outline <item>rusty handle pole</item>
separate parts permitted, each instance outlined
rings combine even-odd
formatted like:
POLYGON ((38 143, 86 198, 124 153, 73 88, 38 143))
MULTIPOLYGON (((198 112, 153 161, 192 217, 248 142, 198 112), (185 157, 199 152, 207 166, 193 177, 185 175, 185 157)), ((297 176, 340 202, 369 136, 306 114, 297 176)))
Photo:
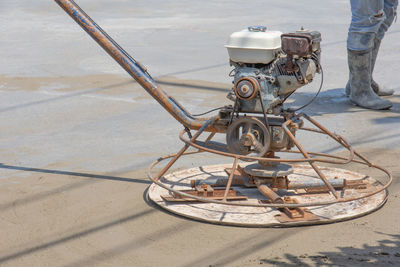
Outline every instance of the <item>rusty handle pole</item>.
MULTIPOLYGON (((55 2, 63 8, 65 12, 69 14, 101 47, 116 61, 156 100, 179 122, 188 128, 196 130, 200 129, 209 118, 197 119, 193 118, 189 113, 184 110, 181 106, 159 87, 147 72, 144 67, 137 62, 124 50, 97 24, 72 0, 55 0, 55 2)), ((205 131, 216 131, 212 126, 205 131)))

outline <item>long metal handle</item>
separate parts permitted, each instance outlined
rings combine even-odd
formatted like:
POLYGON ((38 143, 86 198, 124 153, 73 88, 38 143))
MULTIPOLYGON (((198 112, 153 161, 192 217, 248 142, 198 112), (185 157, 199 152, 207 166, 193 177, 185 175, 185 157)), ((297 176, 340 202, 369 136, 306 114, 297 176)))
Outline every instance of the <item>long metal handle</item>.
MULTIPOLYGON (((161 89, 142 66, 137 62, 124 50, 96 23, 72 0, 55 0, 55 2, 61 6, 74 20, 116 61, 154 98, 179 122, 188 128, 196 130, 200 129, 209 118, 205 118, 195 119, 181 107, 181 105, 174 100, 165 92, 161 89)), ((211 125, 205 131, 218 131, 211 125)))

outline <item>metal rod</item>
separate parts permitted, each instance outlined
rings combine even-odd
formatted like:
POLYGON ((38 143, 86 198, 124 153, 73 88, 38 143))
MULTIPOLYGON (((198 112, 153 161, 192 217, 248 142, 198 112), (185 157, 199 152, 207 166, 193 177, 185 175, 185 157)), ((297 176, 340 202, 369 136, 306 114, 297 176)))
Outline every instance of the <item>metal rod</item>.
MULTIPOLYGON (((172 166, 183 154, 190 146, 187 144, 185 144, 183 148, 179 151, 157 175, 154 180, 157 181, 169 170, 172 166)), ((195 133, 191 139, 191 142, 194 142, 207 127, 212 124, 215 120, 216 119, 211 119, 207 121, 206 120, 203 126, 195 133)))
POLYGON ((238 158, 235 158, 234 161, 232 168, 232 170, 228 180, 224 195, 223 200, 225 203, 227 199, 227 198, 232 182, 234 175, 235 170, 236 172, 238 158))
POLYGON ((168 163, 158 174, 155 178, 154 181, 158 181, 172 166, 182 155, 189 147, 189 145, 185 144, 183 148, 171 159, 168 163))
MULTIPOLYGON (((197 130, 203 126, 205 122, 204 118, 202 119, 198 119, 194 118, 189 114, 174 100, 169 97, 168 94, 161 89, 142 66, 137 62, 124 50, 96 23, 72 0, 55 0, 55 2, 63 8, 65 12, 69 14, 74 20, 78 24, 122 67, 157 101, 179 122, 190 129, 197 130)), ((210 131, 219 131, 210 126, 211 128, 205 130, 210 131)))
POLYGON ((211 132, 210 134, 205 141, 206 146, 207 145, 215 135, 216 133, 215 132, 211 132))
MULTIPOLYGON (((322 173, 318 167, 314 162, 310 161, 309 163, 314 170, 323 181, 325 183, 329 190, 337 200, 339 197, 336 191, 328 181, 324 174, 322 173)), ((301 145, 293 135, 287 127, 287 123, 291 122, 289 121, 288 121, 282 125, 283 128, 286 133, 306 159, 310 159, 311 158, 308 154, 307 152, 301 145)))
POLYGON ((258 182, 256 182, 257 187, 259 191, 273 203, 280 204, 284 204, 284 203, 283 199, 270 188, 266 185, 265 184, 261 184, 258 182))
MULTIPOLYGON (((287 189, 303 189, 322 188, 326 186, 322 180, 313 179, 315 180, 305 181, 290 181, 288 185, 287 184, 287 189)), ((339 188, 340 189, 344 187, 345 185, 345 180, 343 179, 331 179, 327 181, 335 188, 339 188)))

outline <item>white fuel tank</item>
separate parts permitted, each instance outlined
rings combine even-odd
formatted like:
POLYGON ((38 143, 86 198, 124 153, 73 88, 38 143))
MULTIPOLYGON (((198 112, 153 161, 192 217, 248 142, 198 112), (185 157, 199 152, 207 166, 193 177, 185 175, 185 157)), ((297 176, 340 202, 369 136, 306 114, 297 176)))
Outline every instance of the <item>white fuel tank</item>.
POLYGON ((281 48, 281 37, 282 32, 278 31, 267 31, 266 27, 262 26, 251 26, 247 29, 231 34, 226 47, 228 51, 230 59, 234 62, 249 63, 258 63, 267 64, 274 60, 276 56, 276 52, 281 48))

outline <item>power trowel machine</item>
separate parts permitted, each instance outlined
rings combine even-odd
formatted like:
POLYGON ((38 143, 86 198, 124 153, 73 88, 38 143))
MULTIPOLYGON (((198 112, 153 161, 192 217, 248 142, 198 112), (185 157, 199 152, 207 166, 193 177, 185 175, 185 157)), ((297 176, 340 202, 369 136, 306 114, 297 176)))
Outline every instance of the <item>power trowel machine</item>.
POLYGON ((177 153, 160 158, 150 166, 149 177, 153 183, 149 189, 149 197, 160 206, 176 214, 213 223, 252 226, 274 226, 325 223, 357 217, 376 210, 384 204, 387 198, 387 188, 392 180, 391 174, 383 168, 375 165, 351 147, 344 138, 331 132, 304 113, 297 112, 305 106, 296 109, 285 108, 285 101, 299 88, 311 83, 317 75, 323 76, 320 60, 321 52, 321 35, 319 31, 300 30, 289 33, 268 30, 265 26, 253 26, 231 34, 226 46, 232 68, 233 87, 227 96, 232 102, 219 109, 218 114, 211 117, 195 117, 159 87, 143 65, 136 61, 105 32, 72 0, 54 0, 158 102, 184 127, 179 137, 184 143, 183 148, 177 153), (295 136, 298 131, 327 136, 349 151, 347 157, 307 151, 295 136), (200 153, 211 153, 233 159, 233 164, 205 166, 167 173, 180 157, 200 153), (383 172, 387 177, 386 184, 366 175, 339 168, 329 167, 325 165, 343 165, 350 163, 365 165, 383 172), (153 176, 152 169, 159 163, 168 159, 168 163, 153 176), (216 134, 226 135, 226 142, 212 141, 216 134), (206 132, 210 133, 206 138, 199 138, 206 132))

